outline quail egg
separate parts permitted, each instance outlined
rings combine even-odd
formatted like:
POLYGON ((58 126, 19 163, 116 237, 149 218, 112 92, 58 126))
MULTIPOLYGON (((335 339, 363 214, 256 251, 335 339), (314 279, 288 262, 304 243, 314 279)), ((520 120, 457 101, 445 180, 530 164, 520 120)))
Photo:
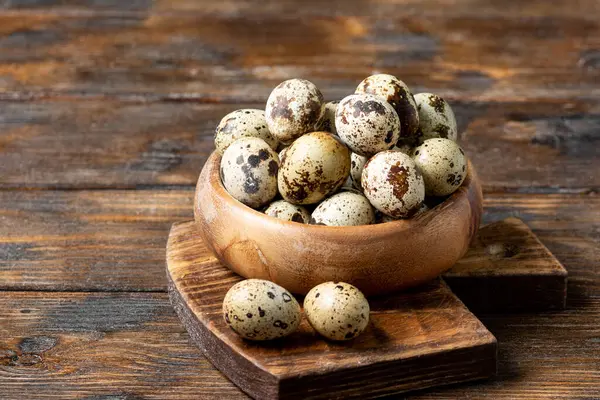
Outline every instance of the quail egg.
POLYGON ((337 108, 339 101, 334 101, 325 103, 324 108, 324 112, 323 117, 321 121, 317 126, 317 130, 329 132, 337 135, 337 132, 335 124, 335 116, 337 108))
POLYGON ((355 153, 365 156, 369 156, 381 151, 391 149, 398 140, 400 133, 400 121, 396 112, 392 106, 380 97, 368 94, 355 94, 345 97, 339 104, 337 109, 335 123, 339 137, 355 153))
POLYGON ((319 285, 310 290, 304 301, 304 312, 312 327, 321 335, 332 340, 340 341, 353 339, 364 331, 368 325, 370 308, 367 300, 360 290, 350 284, 341 282, 327 282, 319 285))
POLYGON ((359 155, 355 153, 351 153, 351 170, 350 175, 354 186, 362 191, 361 180, 362 171, 366 162, 368 161, 368 157, 359 155))
POLYGON ((301 310, 297 301, 286 289, 269 281, 257 279, 249 279, 237 283, 228 290, 223 302, 223 313, 225 321, 234 332, 246 339, 260 341, 274 339, 289 335, 297 329, 301 321, 301 310))
POLYGON ((414 160, 424 179, 426 192, 428 195, 439 196, 445 196, 450 194, 460 187, 466 176, 467 172, 467 160, 463 150, 454 141, 447 139, 436 138, 427 140, 420 146, 415 149, 414 156, 414 160))
POLYGON ((354 93, 365 93, 379 96, 386 100, 396 111, 400 120, 401 127, 400 132, 400 140, 412 139, 416 135, 419 125, 419 116, 415 100, 407 85, 396 77, 388 74, 377 74, 368 77, 361 82, 354 93))
POLYGON ((278 176, 278 184, 279 192, 285 200, 291 203, 304 205, 317 203, 326 197, 335 192, 341 187, 349 176, 350 168, 350 151, 339 139, 330 133, 324 132, 314 132, 302 136, 292 143, 286 152, 278 176))
POLYGON ((313 131, 315 126, 320 123, 324 109, 323 106, 323 97, 320 91, 312 82, 302 79, 291 79, 283 82, 276 87, 271 93, 267 101, 265 113, 267 125, 273 136, 284 143, 289 143, 304 134, 313 131))
POLYGON ((221 179, 226 190, 237 200, 253 208, 259 208, 269 203, 277 194, 277 177, 279 166, 278 156, 264 140, 253 137, 245 137, 235 141, 224 151, 220 166, 221 179))
POLYGON ((417 212, 423 202, 425 195, 425 189, 422 175, 417 168, 414 161, 407 155, 399 151, 384 151, 375 155, 365 164, 362 174, 361 181, 364 193, 374 207, 386 215, 397 218, 408 218, 417 212))
POLYGON ((301 206, 295 205, 288 202, 284 200, 279 200, 270 204, 266 210, 265 209, 265 214, 283 220, 296 222, 303 223, 309 223, 310 219, 310 214, 307 209, 301 206))
POLYGON ((444 138, 457 141, 457 123, 453 112, 450 106, 444 99, 437 95, 429 93, 420 93, 414 96, 419 113, 419 129, 420 137, 419 139, 421 143, 426 140, 432 138, 444 138))
POLYGON ((317 225, 338 226, 347 226, 366 225, 374 223, 375 217, 373 208, 366 197, 361 194, 358 194, 352 191, 343 191, 332 196, 320 203, 313 212, 309 223, 317 225))
POLYGON ((222 154, 228 146, 236 140, 245 137, 256 137, 264 140, 273 150, 277 149, 279 143, 277 139, 272 136, 267 127, 264 110, 255 109, 241 109, 232 112, 223 117, 216 129, 215 134, 215 146, 218 153, 222 154))

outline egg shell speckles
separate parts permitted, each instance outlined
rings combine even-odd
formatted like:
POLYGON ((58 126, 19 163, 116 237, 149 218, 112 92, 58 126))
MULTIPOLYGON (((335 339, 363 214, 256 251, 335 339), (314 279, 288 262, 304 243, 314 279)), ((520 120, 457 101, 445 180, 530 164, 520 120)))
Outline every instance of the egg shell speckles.
POLYGON ((415 100, 410 90, 406 84, 393 75, 385 74, 377 74, 368 77, 361 82, 354 93, 364 93, 379 96, 386 100, 396 111, 400 120, 401 127, 400 132, 400 140, 413 138, 417 133, 419 125, 419 116, 415 100))
MULTIPOLYGON (((403 218, 396 218, 386 215, 382 213, 378 213, 376 216, 376 223, 383 223, 390 222, 398 220, 403 218)), ((424 202, 419 209, 411 218, 414 218, 424 213, 430 209, 424 202)))
POLYGON ((314 132, 301 136, 288 148, 282 161, 278 176, 278 182, 279 192, 286 201, 295 204, 312 204, 317 203, 326 197, 335 192, 341 187, 349 176, 350 168, 350 151, 338 138, 327 132, 314 132))
POLYGON ((279 338, 293 333, 298 327, 301 321, 301 309, 295 298, 284 288, 269 281, 257 279, 249 279, 236 283, 227 293, 223 302, 223 313, 225 321, 230 328, 239 335, 246 339, 259 341, 279 338))
POLYGON ((351 153, 351 170, 350 174, 354 187, 359 188, 359 190, 362 190, 361 181, 362 171, 365 165, 368 160, 368 157, 359 155, 355 153, 351 153))
POLYGON ((310 213, 304 207, 292 204, 284 200, 279 200, 270 204, 266 210, 265 209, 265 214, 283 220, 296 222, 303 223, 309 223, 310 219, 310 213))
POLYGON ((366 225, 374 223, 375 217, 373 208, 366 197, 361 194, 354 193, 353 191, 345 191, 334 195, 320 203, 312 213, 310 223, 316 225, 339 226, 349 226, 366 225))
POLYGON ((449 104, 439 96, 431 93, 420 93, 414 96, 416 101, 420 120, 419 124, 420 142, 424 141, 431 138, 445 138, 456 141, 458 136, 457 131, 457 123, 453 112, 449 104))
POLYGON ((400 133, 400 122, 397 114, 391 105, 380 97, 368 94, 354 94, 344 98, 338 106, 335 123, 339 137, 355 153, 365 156, 369 156, 381 151, 391 149, 398 140, 400 133))
POLYGON ((370 308, 367 300, 360 290, 349 284, 341 282, 326 282, 315 287, 309 291, 304 300, 304 312, 311 325, 320 335, 332 340, 341 341, 353 339, 362 333, 368 325, 370 308))
POLYGON ((412 159, 407 155, 398 151, 386 151, 374 155, 365 165, 361 179, 364 194, 375 208, 385 214, 397 218, 408 218, 418 211, 425 197, 425 190, 423 178, 412 159))
POLYGON ((220 172, 222 181, 225 188, 235 199, 253 208, 259 208, 269 203, 277 194, 277 177, 279 166, 278 156, 264 140, 258 138, 246 137, 233 142, 225 151, 221 159, 220 172))
POLYGON ((282 142, 289 143, 304 134, 313 131, 315 127, 319 124, 324 111, 323 104, 323 96, 316 86, 312 82, 302 79, 292 79, 283 82, 276 87, 271 93, 267 101, 265 113, 268 128, 272 135, 282 142))
POLYGON ((274 137, 270 133, 266 123, 265 114, 264 110, 252 109, 241 109, 232 112, 223 117, 216 129, 215 134, 215 146, 218 153, 222 154, 228 146, 236 140, 245 137, 256 137, 262 139, 275 151, 279 144, 278 140, 274 137))
POLYGON ((335 124, 335 116, 339 102, 340 101, 333 101, 331 102, 327 102, 324 106, 324 111, 323 116, 321 122, 317 125, 316 130, 329 132, 337 135, 337 130, 335 124))
POLYGON ((414 156, 414 161, 421 172, 425 183, 426 194, 436 196, 446 196, 457 190, 465 179, 467 172, 467 159, 462 149, 454 141, 447 139, 435 138, 427 140, 420 146, 415 149, 414 156))

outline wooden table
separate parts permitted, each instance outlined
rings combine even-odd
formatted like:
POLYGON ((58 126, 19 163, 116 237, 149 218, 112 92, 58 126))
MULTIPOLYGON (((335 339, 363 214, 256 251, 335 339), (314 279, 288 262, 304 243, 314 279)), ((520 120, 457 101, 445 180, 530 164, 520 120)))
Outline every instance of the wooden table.
POLYGON ((239 107, 262 107, 271 88, 288 77, 305 77, 318 84, 327 99, 337 99, 353 91, 359 80, 374 72, 390 72, 404 79, 415 91, 434 91, 449 99, 457 115, 463 144, 484 182, 486 223, 514 215, 526 221, 569 271, 567 310, 553 313, 479 316, 499 341, 499 376, 494 380, 425 391, 408 397, 418 399, 490 398, 495 399, 600 398, 600 54, 600 2, 593 0, 561 1, 419 0, 321 1, 245 1, 143 0, 129 1, 57 0, 0 1, 0 378, 0 399, 241 399, 247 397, 219 373, 194 348, 167 300, 164 255, 169 225, 192 217, 193 184, 212 147, 212 132, 222 115, 239 107))

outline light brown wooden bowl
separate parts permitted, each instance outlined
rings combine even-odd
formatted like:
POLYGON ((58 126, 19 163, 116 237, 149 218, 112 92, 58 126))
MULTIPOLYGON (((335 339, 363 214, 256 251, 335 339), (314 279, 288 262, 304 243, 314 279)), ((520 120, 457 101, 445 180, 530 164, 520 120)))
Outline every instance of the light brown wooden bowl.
POLYGON ((235 272, 247 278, 268 279, 295 293, 305 294, 317 284, 328 281, 341 281, 351 283, 369 295, 382 294, 418 285, 434 278, 454 265, 466 252, 479 226, 482 210, 482 197, 481 188, 474 168, 469 164, 466 178, 462 186, 443 203, 415 218, 365 226, 334 227, 302 224, 273 218, 246 206, 230 196, 222 185, 219 173, 220 156, 214 152, 206 162, 197 184, 194 205, 195 218, 204 241, 218 259, 235 272))

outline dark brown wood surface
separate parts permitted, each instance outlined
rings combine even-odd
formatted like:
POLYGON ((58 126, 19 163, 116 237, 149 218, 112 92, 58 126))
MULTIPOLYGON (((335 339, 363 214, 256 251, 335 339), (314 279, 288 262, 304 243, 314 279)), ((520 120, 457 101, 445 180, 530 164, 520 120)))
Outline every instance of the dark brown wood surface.
POLYGON ((0 397, 4 399, 41 398, 115 399, 120 398, 235 399, 246 398, 188 344, 188 337, 168 304, 164 272, 164 247, 170 223, 190 219, 193 183, 210 149, 213 125, 228 111, 251 104, 262 106, 271 87, 287 77, 308 77, 320 86, 326 98, 333 99, 351 92, 362 78, 377 71, 396 73, 417 91, 428 90, 447 96, 457 113, 462 141, 485 186, 485 223, 513 216, 523 219, 569 272, 567 308, 553 313, 480 316, 499 341, 499 375, 494 381, 419 392, 410 398, 437 399, 600 398, 600 173, 600 19, 600 4, 595 0, 558 1, 418 0, 346 1, 242 1, 146 0, 124 1, 68 0, 0 0, 0 289, 0 397))
MULTIPOLYGON (((214 128, 225 114, 241 107, 263 108, 265 103, 220 104, 123 102, 110 100, 0 102, 0 188, 49 188, 53 189, 140 188, 159 185, 195 185, 202 166, 214 147, 213 136, 214 128)), ((503 102, 464 100, 451 101, 461 128, 461 143, 475 166, 485 191, 539 192, 563 190, 582 192, 600 189, 600 148, 597 133, 600 129, 600 101, 578 100, 572 104, 552 98, 503 102)), ((351 92, 355 84, 347 83, 345 90, 351 92)))
POLYGON ((592 0, 549 6, 542 0, 523 6, 516 0, 507 5, 477 0, 450 2, 404 0, 323 3, 313 0, 298 8, 294 2, 227 1, 220 4, 141 0, 132 5, 119 5, 115 2, 82 1, 73 9, 61 1, 20 1, 1 17, 0 32, 3 36, 0 73, 4 78, 4 95, 17 97, 78 96, 141 96, 152 99, 192 98, 204 101, 264 101, 271 88, 287 76, 307 76, 323 87, 326 96, 341 97, 371 70, 388 70, 399 75, 417 89, 432 88, 449 97, 475 96, 493 100, 551 98, 563 100, 581 96, 583 85, 592 94, 599 89, 598 68, 599 5, 592 0), (18 3, 38 3, 38 7, 18 7, 18 3), (96 11, 89 8, 94 3, 96 11))
POLYGON ((292 399, 367 399, 440 385, 470 381, 490 377, 496 373, 497 363, 496 339, 451 291, 445 283, 438 279, 422 287, 391 295, 371 298, 369 304, 371 310, 367 330, 351 342, 337 343, 325 340, 313 330, 304 318, 297 331, 284 340, 272 345, 250 343, 242 339, 229 328, 222 316, 222 300, 231 286, 244 279, 222 264, 212 255, 207 256, 197 222, 189 221, 174 224, 170 232, 167 247, 167 275, 171 302, 194 342, 212 363, 243 390, 254 398, 263 400, 292 399))
MULTIPOLYGON (((192 219, 193 187, 188 190, 163 190, 29 191, 0 191, 0 287, 5 290, 166 291, 166 281, 164 277, 164 251, 170 226, 174 222, 192 219)), ((484 197, 484 223, 491 223, 512 216, 523 220, 566 268, 569 272, 569 298, 600 295, 600 266, 597 262, 600 252, 598 247, 600 219, 600 199, 597 195, 565 194, 489 194, 484 197)))
POLYGON ((480 229, 468 253, 449 270, 443 274, 443 278, 450 286, 453 292, 473 311, 487 312, 536 311, 559 309, 565 308, 567 292, 567 271, 551 252, 544 246, 524 222, 513 217, 484 226, 480 229))

